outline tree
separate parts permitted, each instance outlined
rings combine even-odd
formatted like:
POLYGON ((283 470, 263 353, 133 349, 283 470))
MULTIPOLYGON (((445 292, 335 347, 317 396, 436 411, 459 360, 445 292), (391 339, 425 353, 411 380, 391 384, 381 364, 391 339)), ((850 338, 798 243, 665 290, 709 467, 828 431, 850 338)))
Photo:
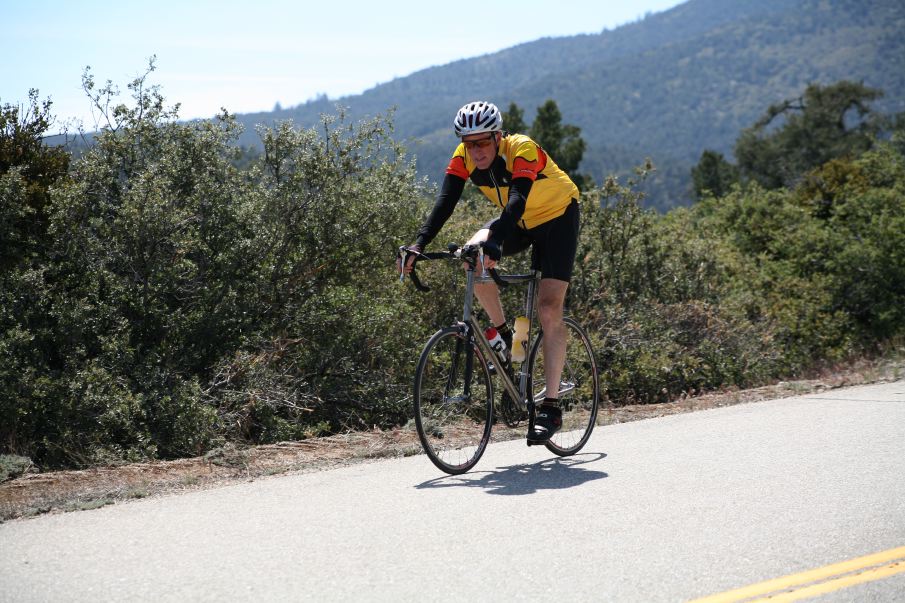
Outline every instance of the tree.
POLYGON ((809 85, 802 96, 771 106, 763 117, 751 127, 743 131, 736 143, 735 152, 741 175, 747 180, 753 180, 770 189, 793 185, 808 171, 822 165, 831 159, 859 155, 872 147, 877 136, 884 128, 887 119, 871 110, 869 103, 881 97, 882 91, 849 81, 841 81, 828 86, 809 85), (783 116, 786 121, 781 125, 776 127, 775 120, 783 116))
POLYGON ((509 106, 508 110, 502 113, 503 122, 503 126, 506 131, 517 133, 524 133, 528 131, 528 126, 524 121, 524 112, 516 103, 512 102, 509 106))
POLYGON ((533 124, 528 128, 523 119, 523 110, 514 103, 510 104, 508 111, 503 114, 503 121, 505 129, 511 132, 525 132, 543 148, 570 177, 581 190, 593 186, 593 181, 589 176, 577 173, 577 169, 586 148, 586 144, 582 137, 580 127, 562 123, 562 115, 555 101, 550 99, 539 107, 533 124))
MULTIPOLYGON (((25 108, 7 104, 0 107, 0 454, 30 452, 32 426, 40 426, 44 419, 37 407, 52 408, 56 403, 56 397, 47 377, 52 371, 49 359, 62 354, 60 341, 53 338, 55 323, 50 314, 51 306, 61 301, 48 296, 46 267, 49 259, 55 256, 49 226, 52 209, 52 189, 66 182, 70 157, 64 149, 45 145, 43 137, 53 122, 50 112, 51 102, 39 103, 37 89, 29 90, 29 103, 25 108)), ((71 336, 73 332, 64 332, 62 339, 71 336)))
POLYGON ((738 181, 738 169, 726 160, 722 154, 708 149, 703 152, 700 161, 691 171, 695 196, 697 200, 702 199, 708 192, 716 197, 722 197, 728 193, 732 184, 738 181))
POLYGON ((555 158, 557 165, 571 176, 576 170, 582 158, 586 145, 580 134, 581 130, 576 126, 562 123, 562 115, 555 101, 550 99, 537 109, 536 117, 530 129, 530 136, 555 158))
MULTIPOLYGON (((66 175, 69 165, 69 155, 62 147, 51 147, 44 144, 43 137, 54 121, 50 113, 51 101, 38 102, 38 90, 32 89, 29 93, 29 105, 25 108, 7 104, 0 107, 0 177, 11 178, 17 183, 14 188, 20 190, 20 196, 4 195, 0 203, 0 268, 10 267, 30 251, 38 253, 43 246, 47 225, 47 208, 49 196, 49 188, 66 175)), ((14 186, 11 179, 8 186, 14 186)))
POLYGON ((902 155, 905 156, 905 111, 897 113, 893 116, 891 129, 890 142, 895 149, 902 155))

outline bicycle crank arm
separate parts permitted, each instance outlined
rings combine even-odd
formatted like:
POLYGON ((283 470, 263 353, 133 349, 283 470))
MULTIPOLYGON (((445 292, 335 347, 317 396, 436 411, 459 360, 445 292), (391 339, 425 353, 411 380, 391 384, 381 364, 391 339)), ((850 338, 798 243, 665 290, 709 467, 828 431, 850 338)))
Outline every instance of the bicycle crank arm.
MULTIPOLYGON (((559 397, 574 391, 576 387, 574 383, 562 381, 560 384, 559 393, 559 397)), ((541 391, 534 395, 534 399, 535 403, 543 402, 546 396, 547 390, 545 386, 541 391)))

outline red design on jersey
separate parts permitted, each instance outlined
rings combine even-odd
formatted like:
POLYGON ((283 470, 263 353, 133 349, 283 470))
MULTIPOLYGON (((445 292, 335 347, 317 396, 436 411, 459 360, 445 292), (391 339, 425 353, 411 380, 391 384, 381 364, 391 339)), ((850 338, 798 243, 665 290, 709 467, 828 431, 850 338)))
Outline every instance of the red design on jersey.
POLYGON ((538 165, 538 161, 530 161, 520 157, 516 157, 513 161, 512 178, 529 178, 532 182, 536 180, 539 170, 538 165))
POLYGON ((464 158, 460 155, 454 155, 451 160, 446 170, 446 174, 458 176, 464 180, 468 180, 469 174, 466 168, 464 158))

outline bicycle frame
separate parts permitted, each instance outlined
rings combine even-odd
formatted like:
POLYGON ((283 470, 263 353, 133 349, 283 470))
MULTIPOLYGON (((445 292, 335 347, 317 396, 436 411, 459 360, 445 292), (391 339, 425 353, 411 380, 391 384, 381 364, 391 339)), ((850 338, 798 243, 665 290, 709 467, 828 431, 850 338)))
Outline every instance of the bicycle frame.
MULTIPOLYGON (((487 358, 495 359, 495 364, 499 366, 499 359, 486 338, 473 313, 474 287, 477 282, 493 282, 488 275, 476 276, 476 265, 469 262, 466 275, 465 298, 463 306, 463 321, 457 324, 470 333, 487 358)), ((534 398, 528 399, 528 364, 527 359, 520 366, 517 376, 518 384, 517 386, 504 370, 497 370, 497 374, 501 379, 504 387, 521 411, 530 410, 534 403, 534 398)), ((531 274, 503 275, 499 277, 503 282, 510 283, 528 282, 525 302, 525 316, 529 318, 528 350, 533 339, 536 308, 536 296, 541 274, 536 271, 531 274)), ((466 353, 470 356, 472 350, 468 347, 466 353)), ((470 357, 465 361, 470 363, 470 357)))
POLYGON ((481 250, 477 246, 449 244, 447 252, 425 253, 400 247, 399 264, 401 274, 409 274, 416 288, 424 293, 431 290, 416 276, 415 263, 420 259, 465 261, 466 282, 461 320, 435 332, 422 350, 415 373, 414 390, 414 408, 415 428, 426 454, 437 467, 448 474, 461 474, 472 468, 480 458, 489 440, 497 408, 508 427, 513 428, 527 418, 527 445, 541 444, 558 456, 572 456, 587 443, 595 424, 599 398, 599 388, 596 364, 588 335, 576 321, 565 316, 563 320, 568 336, 564 368, 568 375, 565 380, 560 375, 559 392, 562 427, 545 439, 534 438, 537 406, 547 397, 547 368, 543 359, 543 330, 535 321, 541 281, 540 272, 502 276, 492 269, 482 274, 476 271, 484 265, 481 250), (529 319, 527 356, 515 375, 504 367, 505 363, 491 347, 475 314, 475 286, 491 279, 501 288, 516 283, 526 284, 525 313, 529 319), (492 374, 498 374, 504 390, 502 401, 495 395, 492 374), (493 373, 489 370, 491 361, 498 368, 493 373), (407 253, 413 254, 415 259, 407 263, 407 253), (544 375, 535 374, 535 370, 542 370, 544 375))

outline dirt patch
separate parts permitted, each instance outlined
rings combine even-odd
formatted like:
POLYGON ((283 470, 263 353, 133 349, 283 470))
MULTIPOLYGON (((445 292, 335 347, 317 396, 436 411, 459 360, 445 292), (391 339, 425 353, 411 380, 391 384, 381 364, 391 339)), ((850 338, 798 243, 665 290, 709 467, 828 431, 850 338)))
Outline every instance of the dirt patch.
MULTIPOLYGON (((419 454, 421 449, 414 430, 401 428, 389 431, 361 432, 247 448, 223 447, 202 457, 97 468, 78 471, 60 471, 25 475, 0 484, 0 521, 36 516, 44 513, 88 509, 133 499, 210 488, 277 474, 313 472, 370 460, 419 454)), ((862 363, 804 380, 789 381, 749 390, 733 390, 691 395, 663 404, 615 406, 604 403, 599 413, 598 424, 605 425, 798 395, 849 386, 898 380, 905 374, 905 358, 862 363)), ((521 437, 523 430, 499 428, 494 431, 494 441, 521 437)))

